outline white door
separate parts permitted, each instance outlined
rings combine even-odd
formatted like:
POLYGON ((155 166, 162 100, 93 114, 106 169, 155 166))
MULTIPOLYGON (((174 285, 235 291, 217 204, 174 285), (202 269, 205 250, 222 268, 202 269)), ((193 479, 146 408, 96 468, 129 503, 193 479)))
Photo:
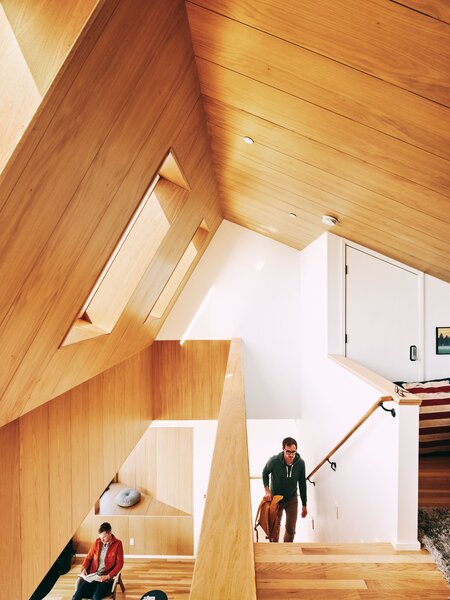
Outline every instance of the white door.
POLYGON ((420 283, 418 274, 350 246, 346 246, 346 356, 367 367, 391 381, 420 381, 422 352, 419 346, 420 322, 420 283), (414 347, 417 347, 417 360, 411 360, 414 356, 414 347))

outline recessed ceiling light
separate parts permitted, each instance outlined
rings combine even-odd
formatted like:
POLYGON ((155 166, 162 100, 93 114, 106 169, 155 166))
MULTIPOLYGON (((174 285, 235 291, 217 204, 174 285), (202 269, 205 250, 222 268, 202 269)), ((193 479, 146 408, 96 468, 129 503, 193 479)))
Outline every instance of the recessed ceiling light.
POLYGON ((251 145, 252 143, 253 145, 254 141, 251 137, 247 136, 244 136, 243 139, 244 142, 251 145))
POLYGON ((329 215, 323 215, 321 220, 325 225, 334 226, 339 222, 337 218, 333 216, 329 215))
POLYGON ((296 218, 297 216, 297 214, 293 212, 290 212, 289 215, 291 218, 296 218))

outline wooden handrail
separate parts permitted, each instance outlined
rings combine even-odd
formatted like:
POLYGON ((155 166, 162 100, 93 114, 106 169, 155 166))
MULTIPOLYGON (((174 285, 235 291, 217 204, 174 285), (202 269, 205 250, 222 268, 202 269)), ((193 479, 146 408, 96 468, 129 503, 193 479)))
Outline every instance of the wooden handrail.
POLYGON ((381 396, 369 409, 358 421, 352 428, 341 440, 325 457, 311 472, 306 479, 309 480, 330 458, 354 433, 377 409, 377 408, 381 406, 383 402, 392 401, 394 399, 390 396, 381 396))
POLYGON ((256 588, 251 507, 246 420, 240 340, 232 340, 229 355, 219 415, 218 426, 199 544, 189 600, 256 600, 256 588))

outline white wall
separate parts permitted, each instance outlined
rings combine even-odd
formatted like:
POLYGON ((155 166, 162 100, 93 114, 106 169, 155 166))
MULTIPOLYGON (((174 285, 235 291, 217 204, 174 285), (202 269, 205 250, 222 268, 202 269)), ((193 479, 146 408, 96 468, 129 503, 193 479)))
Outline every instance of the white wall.
MULTIPOLYGON (((400 548, 417 548, 416 528, 417 514, 417 430, 410 426, 418 412, 416 408, 407 407, 395 420, 379 408, 369 419, 331 459, 337 462, 337 471, 333 473, 328 465, 324 465, 313 479, 316 483, 316 488, 309 487, 309 511, 314 520, 313 538, 318 541, 352 542, 367 541, 390 541, 400 548), (401 515, 400 498, 409 498, 401 515), (406 436, 400 440, 400 429, 406 429, 406 436), (400 497, 398 491, 400 476, 402 488, 400 497)), ((338 365, 328 358, 328 341, 327 314, 332 312, 328 304, 328 239, 325 234, 302 252, 301 267, 301 354, 300 358, 302 411, 302 418, 299 424, 300 438, 304 440, 304 456, 311 469, 330 451, 379 397, 380 392, 338 365)))
MULTIPOLYGON (((444 377, 450 377, 450 355, 437 355, 435 347, 436 333, 436 326, 445 327, 450 326, 450 284, 425 274, 420 279, 423 289, 418 292, 423 298, 423 305, 420 310, 422 322, 418 325, 423 334, 423 341, 419 342, 419 358, 418 365, 422 374, 416 379, 434 379, 444 377)), ((329 328, 328 335, 329 353, 335 353, 344 354, 345 348, 343 343, 345 330, 345 277, 344 273, 345 261, 345 240, 334 235, 327 233, 329 273, 328 283, 329 287, 328 292, 329 301, 328 308, 328 316, 329 328)), ((390 370, 391 365, 386 364, 386 371, 390 370)), ((373 302, 377 304, 377 299, 374 295, 373 302)), ((377 360, 383 359, 378 353, 377 360)), ((396 260, 392 264, 401 265, 396 260)), ((389 257, 385 257, 388 262, 389 257)))
POLYGON ((450 327, 450 284, 425 274, 424 307, 425 305, 425 379, 434 379, 446 377, 450 377, 450 355, 437 355, 435 344, 436 327, 450 327))
POLYGON ((180 339, 194 318, 195 322, 189 331, 188 339, 229 339, 236 337, 243 338, 245 391, 248 418, 294 418, 299 416, 300 406, 299 387, 300 389, 298 349, 300 333, 299 325, 300 317, 299 305, 300 297, 300 253, 268 238, 224 220, 159 332, 158 340, 180 339))

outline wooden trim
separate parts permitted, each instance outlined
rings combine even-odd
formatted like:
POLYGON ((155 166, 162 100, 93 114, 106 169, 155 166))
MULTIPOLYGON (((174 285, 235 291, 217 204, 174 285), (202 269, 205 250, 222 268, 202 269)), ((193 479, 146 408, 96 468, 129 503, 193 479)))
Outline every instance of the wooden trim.
POLYGON ((198 552, 194 572, 190 596, 190 600, 213 600, 219 598, 239 598, 239 600, 256 600, 256 591, 250 491, 245 405, 240 340, 233 339, 231 343, 219 417, 216 441, 212 463, 198 552))
POLYGON ((393 398, 390 396, 383 396, 378 399, 341 440, 324 458, 310 473, 307 477, 307 480, 314 475, 328 460, 355 432, 376 410, 376 409, 380 407, 383 402, 393 401, 393 398))
POLYGON ((381 391, 384 396, 390 396, 390 399, 400 405, 420 405, 422 401, 412 394, 405 391, 404 395, 397 394, 395 384, 367 368, 344 356, 331 354, 327 357, 332 360, 358 377, 379 391, 381 391))

